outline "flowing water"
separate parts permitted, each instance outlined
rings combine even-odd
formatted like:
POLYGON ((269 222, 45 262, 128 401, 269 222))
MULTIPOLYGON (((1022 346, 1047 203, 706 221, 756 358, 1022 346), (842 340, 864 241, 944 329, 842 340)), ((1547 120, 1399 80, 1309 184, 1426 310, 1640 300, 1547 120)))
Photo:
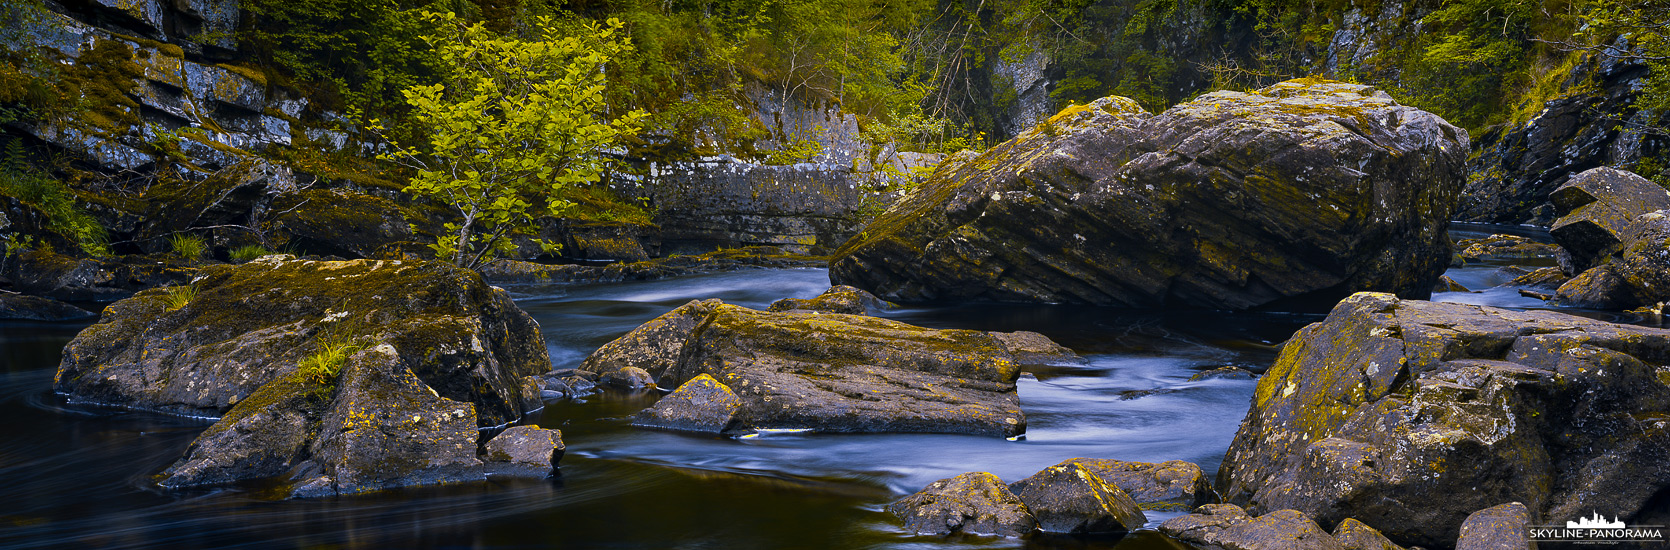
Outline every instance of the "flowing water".
MULTIPOLYGON (((0 547, 95 548, 168 547, 174 548, 431 547, 508 548, 876 548, 903 549, 1002 548, 1181 548, 1148 528, 1122 538, 1053 538, 931 537, 906 534, 884 509, 885 504, 941 478, 979 469, 1013 481, 1070 457, 1092 457, 1139 461, 1189 460, 1214 473, 1246 410, 1255 380, 1187 381, 1196 372, 1229 364, 1261 373, 1286 337, 1321 315, 1276 313, 1140 312, 1058 306, 980 305, 892 310, 885 316, 929 327, 1039 331, 1085 355, 1085 365, 1033 372, 1018 383, 1029 432, 1020 440, 970 436, 909 434, 861 435, 780 434, 738 439, 637 430, 622 418, 654 402, 654 394, 603 394, 580 401, 552 403, 530 421, 562 430, 568 447, 558 477, 545 481, 500 481, 311 500, 269 501, 239 489, 183 493, 161 492, 149 478, 178 458, 206 422, 151 414, 67 406, 49 390, 61 349, 85 324, 0 322, 0 547)), ((575 367, 592 349, 691 299, 714 298, 757 309, 780 297, 814 297, 829 285, 822 269, 740 271, 653 282, 512 288, 520 305, 540 321, 556 368, 575 367)), ((1434 299, 1514 307, 1541 307, 1541 302, 1489 289, 1483 293, 1443 293, 1434 299)), ((1499 266, 1484 265, 1452 269, 1450 275, 1471 288, 1487 288, 1499 266)), ((1179 512, 1149 512, 1150 528, 1179 512)), ((1457 228, 1461 238, 1502 228, 1457 228)))

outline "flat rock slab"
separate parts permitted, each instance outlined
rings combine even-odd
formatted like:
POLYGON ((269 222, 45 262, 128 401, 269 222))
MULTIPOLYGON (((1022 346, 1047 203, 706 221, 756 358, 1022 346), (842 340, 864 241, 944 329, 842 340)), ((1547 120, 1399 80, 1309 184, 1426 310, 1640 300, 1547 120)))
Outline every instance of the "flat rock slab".
POLYGON ((891 503, 886 509, 903 521, 907 530, 924 534, 972 533, 1017 537, 1037 531, 1037 523, 1028 509, 996 475, 984 472, 971 472, 932 483, 919 492, 891 503))
POLYGON ((1200 547, 1228 550, 1342 550, 1341 544, 1303 513, 1293 510, 1280 510, 1252 518, 1242 508, 1227 504, 1210 504, 1200 507, 1195 513, 1166 521, 1158 528, 1163 534, 1200 547))
POLYGON ((63 302, 43 297, 23 295, 7 292, 0 292, 0 319, 9 319, 51 321, 61 321, 85 319, 96 317, 96 314, 63 302))
POLYGON ((1397 103, 1374 87, 1302 78, 1248 93, 1211 92, 1155 116, 1128 98, 1111 97, 1067 108, 1034 128, 979 155, 957 155, 940 165, 921 187, 884 212, 831 256, 831 281, 869 290, 883 299, 903 303, 966 301, 1069 303, 1130 307, 1191 307, 1234 310, 1261 307, 1325 308, 1356 290, 1379 290, 1425 299, 1452 257, 1447 224, 1464 182, 1469 143, 1466 132, 1432 114, 1397 103))
MULTIPOLYGON (((710 300, 687 303, 602 347, 581 366, 606 378, 627 367, 644 369, 667 387, 681 386, 705 374, 731 391, 740 400, 730 429, 810 429, 822 432, 929 432, 1013 436, 1024 432, 1025 422, 1013 385, 1023 366, 1044 361, 1075 361, 1070 351, 1050 343, 1060 356, 1043 354, 1045 337, 962 330, 934 330, 867 316, 805 312, 763 312, 710 300), (1012 350, 1006 341, 1025 342, 1012 350)), ((723 417, 723 411, 698 416, 723 417)))
POLYGON ((1519 502, 1544 518, 1580 517, 1597 508, 1629 518, 1647 509, 1652 498, 1670 485, 1670 394, 1663 365, 1670 361, 1670 330, 1616 324, 1551 312, 1505 310, 1468 305, 1402 300, 1388 294, 1360 293, 1340 303, 1324 321, 1305 327, 1288 342, 1255 391, 1254 402, 1223 461, 1217 484, 1225 501, 1246 505, 1249 512, 1295 508, 1328 525, 1353 517, 1379 529, 1394 541, 1432 547, 1450 546, 1469 514, 1505 502, 1519 502))

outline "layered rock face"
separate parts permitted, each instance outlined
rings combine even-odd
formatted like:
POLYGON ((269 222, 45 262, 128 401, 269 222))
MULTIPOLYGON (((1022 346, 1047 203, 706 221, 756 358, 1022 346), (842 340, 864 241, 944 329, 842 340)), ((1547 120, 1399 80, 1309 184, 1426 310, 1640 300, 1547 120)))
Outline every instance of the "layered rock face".
POLYGON ((1455 216, 1460 220, 1492 223, 1548 225, 1562 214, 1550 200, 1551 193, 1578 174, 1600 166, 1628 167, 1663 153, 1666 141, 1650 129, 1663 123, 1663 114, 1638 108, 1637 99, 1650 72, 1646 59, 1636 56, 1625 38, 1620 38, 1603 55, 1591 56, 1579 64, 1566 78, 1556 99, 1548 101, 1533 118, 1523 123, 1488 133, 1478 139, 1480 153, 1470 162, 1469 172, 1477 175, 1469 179, 1455 216))
POLYGON ((1013 436, 1024 432, 1025 421, 1014 386, 1023 365, 1077 360, 1073 353, 1036 334, 927 329, 881 318, 807 311, 765 312, 709 300, 694 301, 657 318, 597 350, 581 367, 607 380, 616 373, 640 368, 665 386, 679 389, 637 418, 640 425, 681 430, 734 433, 758 429, 810 429, 822 432, 931 432, 1013 436))
POLYGON ((192 487, 287 475, 295 496, 350 493, 400 486, 480 479, 486 474, 476 444, 478 427, 506 425, 539 405, 539 380, 535 375, 551 370, 538 325, 500 290, 487 286, 477 274, 442 263, 379 261, 317 262, 270 255, 242 266, 205 268, 192 285, 146 290, 108 307, 99 323, 83 331, 68 345, 53 388, 73 401, 219 418, 158 481, 166 487, 192 487))
POLYGON ((1592 508, 1616 511, 1627 520, 1647 511, 1651 500, 1670 486, 1670 387, 1663 366, 1670 357, 1670 331, 1614 324, 1549 312, 1519 312, 1465 305, 1400 300, 1388 294, 1360 293, 1340 303, 1324 321, 1306 327, 1289 342, 1257 388, 1254 402, 1219 470, 1218 487, 1223 498, 1256 514, 1289 508, 1308 513, 1326 526, 1354 516, 1402 544, 1452 546, 1468 514, 1506 502, 1522 502, 1534 518, 1576 518, 1592 508))
POLYGON ((950 159, 915 193, 896 204, 838 250, 831 264, 831 281, 870 290, 883 299, 902 302, 969 300, 1078 303, 1130 307, 1176 306, 1239 309, 1336 301, 1355 290, 1378 290, 1425 298, 1451 257, 1446 223, 1462 183, 1467 134, 1432 114, 1401 105, 1374 88, 1319 80, 1296 80, 1251 93, 1215 92, 1153 116, 1126 98, 1107 98, 1067 109, 1023 135, 979 156, 950 159))

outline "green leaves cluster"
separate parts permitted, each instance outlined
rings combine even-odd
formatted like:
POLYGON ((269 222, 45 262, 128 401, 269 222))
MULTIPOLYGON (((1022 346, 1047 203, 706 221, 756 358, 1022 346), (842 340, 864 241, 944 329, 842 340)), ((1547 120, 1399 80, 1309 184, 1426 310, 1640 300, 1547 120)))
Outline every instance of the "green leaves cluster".
POLYGON ((449 224, 434 248, 438 256, 472 269, 510 249, 509 232, 529 226, 537 215, 560 215, 570 204, 563 191, 596 180, 608 161, 604 153, 638 130, 645 115, 642 111, 611 112, 606 101, 606 63, 632 49, 620 34, 620 21, 582 25, 583 33, 563 35, 548 19, 536 19, 537 37, 527 40, 506 37, 450 13, 425 13, 439 32, 425 38, 443 62, 441 84, 409 86, 403 93, 412 110, 408 121, 428 131, 425 141, 398 146, 381 157, 410 167, 416 172, 405 191, 417 196, 432 199, 453 209, 460 221, 449 224))

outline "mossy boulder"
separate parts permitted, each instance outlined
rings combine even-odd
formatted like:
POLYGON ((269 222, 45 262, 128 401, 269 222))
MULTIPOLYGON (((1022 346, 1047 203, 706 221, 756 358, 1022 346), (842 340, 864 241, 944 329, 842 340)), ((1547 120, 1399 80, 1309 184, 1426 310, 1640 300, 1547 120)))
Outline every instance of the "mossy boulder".
POLYGON ((565 446, 559 430, 543 429, 536 425, 510 427, 485 443, 483 457, 488 475, 542 479, 550 476, 565 451, 565 446))
POLYGON ((1484 238, 1461 240, 1456 243, 1456 247, 1460 249, 1459 255, 1465 260, 1475 262, 1488 259, 1554 258, 1561 249, 1558 245, 1533 241, 1529 238, 1513 235, 1495 234, 1484 238))
POLYGON ((1112 97, 1067 109, 1025 133, 978 156, 957 156, 945 162, 917 191, 898 202, 837 251, 831 262, 831 281, 870 290, 883 299, 899 302, 978 300, 1091 304, 1133 307, 1177 306, 1231 309, 1333 303, 1356 290, 1377 290, 1425 298, 1451 258, 1447 221, 1462 184, 1468 141, 1466 132, 1429 113, 1399 104, 1372 87, 1303 78, 1249 93, 1214 92, 1152 116, 1130 99, 1112 97))
POLYGON ((587 358, 581 368, 607 377, 622 369, 644 369, 665 387, 678 387, 705 374, 722 384, 741 400, 732 429, 810 429, 822 432, 931 432, 1013 436, 1024 432, 1025 422, 1014 387, 1021 368, 1047 358, 1012 351, 999 334, 968 330, 934 330, 869 316, 807 312, 764 312, 708 300, 690 302, 609 343, 587 358))
POLYGON ((1026 506, 996 475, 985 472, 972 472, 934 482, 920 491, 889 504, 887 510, 902 520, 907 530, 924 534, 970 533, 1017 537, 1036 531, 1038 524, 1026 506))
POLYGON ((707 374, 701 374, 684 383, 673 392, 657 401, 655 405, 634 415, 632 425, 639 427, 718 434, 737 431, 737 411, 743 407, 743 402, 732 389, 707 374))
POLYGON ((332 340, 392 344, 406 366, 443 397, 473 404, 483 426, 501 425, 523 415, 522 378, 550 371, 548 355, 536 323, 501 290, 486 285, 478 274, 438 262, 368 261, 325 262, 273 255, 241 265, 205 267, 190 285, 150 289, 108 306, 99 322, 86 329, 67 345, 53 388, 72 400, 198 416, 219 417, 269 383, 295 373, 301 360, 318 353, 332 340))
POLYGON ((1351 516, 1378 528, 1398 543, 1448 547, 1469 513, 1515 500, 1542 517, 1574 517, 1591 508, 1615 511, 1627 520, 1651 507, 1650 500, 1670 488, 1670 391, 1662 366, 1670 361, 1670 331, 1616 324, 1544 311, 1512 311, 1466 305, 1402 300, 1387 294, 1359 293, 1340 303, 1324 321, 1305 327, 1286 344, 1257 387, 1253 403, 1218 472, 1218 490, 1225 501, 1246 506, 1252 514, 1292 507, 1329 526, 1351 516))
POLYGON ((1295 510, 1280 510, 1253 517, 1239 507, 1227 504, 1211 504, 1200 507, 1192 514, 1167 520, 1159 528, 1161 533, 1198 547, 1228 550, 1342 550, 1340 543, 1303 513, 1295 510))

